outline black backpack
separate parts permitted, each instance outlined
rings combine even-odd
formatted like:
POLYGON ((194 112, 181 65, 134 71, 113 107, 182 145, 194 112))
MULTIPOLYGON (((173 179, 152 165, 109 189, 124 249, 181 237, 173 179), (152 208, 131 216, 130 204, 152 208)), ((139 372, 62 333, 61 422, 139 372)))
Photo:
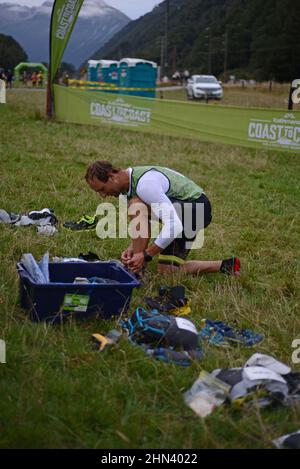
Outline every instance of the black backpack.
POLYGON ((148 344, 156 347, 159 346, 166 346, 188 351, 191 350, 196 350, 198 346, 198 333, 196 328, 192 321, 174 316, 160 313, 154 309, 149 311, 144 309, 145 308, 138 307, 131 317, 121 323, 123 328, 127 329, 130 339, 139 344, 148 344))

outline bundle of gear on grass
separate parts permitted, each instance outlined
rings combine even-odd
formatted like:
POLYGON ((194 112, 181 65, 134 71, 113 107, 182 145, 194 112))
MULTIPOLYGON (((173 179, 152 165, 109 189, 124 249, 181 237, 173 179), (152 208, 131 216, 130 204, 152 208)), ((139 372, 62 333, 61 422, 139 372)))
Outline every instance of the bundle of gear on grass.
POLYGON ((173 287, 165 286, 164 285, 159 287, 158 296, 153 298, 151 297, 144 297, 146 303, 149 308, 158 310, 159 312, 171 314, 181 316, 187 315, 191 313, 190 302, 185 295, 185 288, 181 285, 177 285, 173 287))
POLYGON ((29 212, 25 214, 17 214, 0 209, 0 224, 8 224, 19 227, 31 226, 33 225, 37 227, 37 233, 43 235, 50 236, 54 234, 57 230, 54 225, 57 225, 58 221, 53 209, 44 208, 41 210, 34 210, 29 212))
POLYGON ((256 353, 247 360, 243 367, 224 369, 216 369, 211 373, 201 372, 199 378, 193 385, 191 389, 184 394, 184 398, 186 402, 199 416, 204 417, 208 415, 217 407, 225 402, 229 402, 237 408, 243 408, 247 406, 255 405, 260 408, 283 406, 292 406, 300 403, 300 373, 294 371, 289 367, 275 358, 264 354, 256 353))
POLYGON ((148 354, 160 360, 182 366, 188 366, 195 360, 200 360, 203 356, 203 352, 199 344, 198 332, 193 322, 187 319, 161 313, 155 309, 147 310, 139 306, 130 318, 121 321, 121 325, 127 332, 130 340, 135 344, 139 345, 148 354))
POLYGON ((300 449, 300 430, 297 431, 289 434, 287 434, 282 436, 276 439, 272 440, 273 443, 276 448, 281 449, 300 449))

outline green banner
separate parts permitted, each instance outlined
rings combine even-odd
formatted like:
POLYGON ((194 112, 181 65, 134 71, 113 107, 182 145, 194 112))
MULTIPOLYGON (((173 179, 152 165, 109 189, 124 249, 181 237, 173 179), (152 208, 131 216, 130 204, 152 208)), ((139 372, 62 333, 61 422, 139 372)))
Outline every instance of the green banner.
POLYGON ((104 92, 89 91, 54 85, 54 97, 56 113, 56 118, 61 121, 93 125, 107 125, 120 126, 139 131, 157 133, 181 137, 187 137, 209 142, 230 144, 258 148, 300 152, 300 111, 290 111, 259 108, 244 108, 159 99, 144 98, 104 92))
POLYGON ((50 61, 51 81, 53 81, 60 64, 63 54, 68 42, 80 10, 84 0, 55 0, 53 5, 50 28, 50 61))

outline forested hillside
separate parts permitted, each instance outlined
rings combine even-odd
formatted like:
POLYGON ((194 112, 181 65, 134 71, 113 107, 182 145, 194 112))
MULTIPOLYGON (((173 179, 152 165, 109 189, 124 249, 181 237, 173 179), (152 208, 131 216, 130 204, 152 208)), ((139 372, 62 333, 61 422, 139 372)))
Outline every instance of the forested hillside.
POLYGON ((300 77, 300 7, 298 1, 292 0, 170 0, 168 21, 166 21, 167 1, 163 2, 151 12, 137 20, 131 22, 111 39, 106 45, 93 54, 92 58, 102 58, 119 59, 123 57, 142 57, 160 63, 167 30, 167 42, 168 60, 163 59, 163 63, 167 62, 169 74, 178 69, 188 68, 194 72, 205 73, 209 71, 219 76, 231 73, 247 78, 266 79, 274 78, 279 81, 287 81, 300 77))

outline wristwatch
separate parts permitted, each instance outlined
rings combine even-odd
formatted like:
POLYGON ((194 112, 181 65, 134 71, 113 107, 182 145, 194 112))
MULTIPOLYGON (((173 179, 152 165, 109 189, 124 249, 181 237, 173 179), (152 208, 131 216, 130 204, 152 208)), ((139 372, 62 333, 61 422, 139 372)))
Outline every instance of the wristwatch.
POLYGON ((149 262, 152 261, 152 256, 145 251, 143 251, 144 258, 145 262, 149 262))

